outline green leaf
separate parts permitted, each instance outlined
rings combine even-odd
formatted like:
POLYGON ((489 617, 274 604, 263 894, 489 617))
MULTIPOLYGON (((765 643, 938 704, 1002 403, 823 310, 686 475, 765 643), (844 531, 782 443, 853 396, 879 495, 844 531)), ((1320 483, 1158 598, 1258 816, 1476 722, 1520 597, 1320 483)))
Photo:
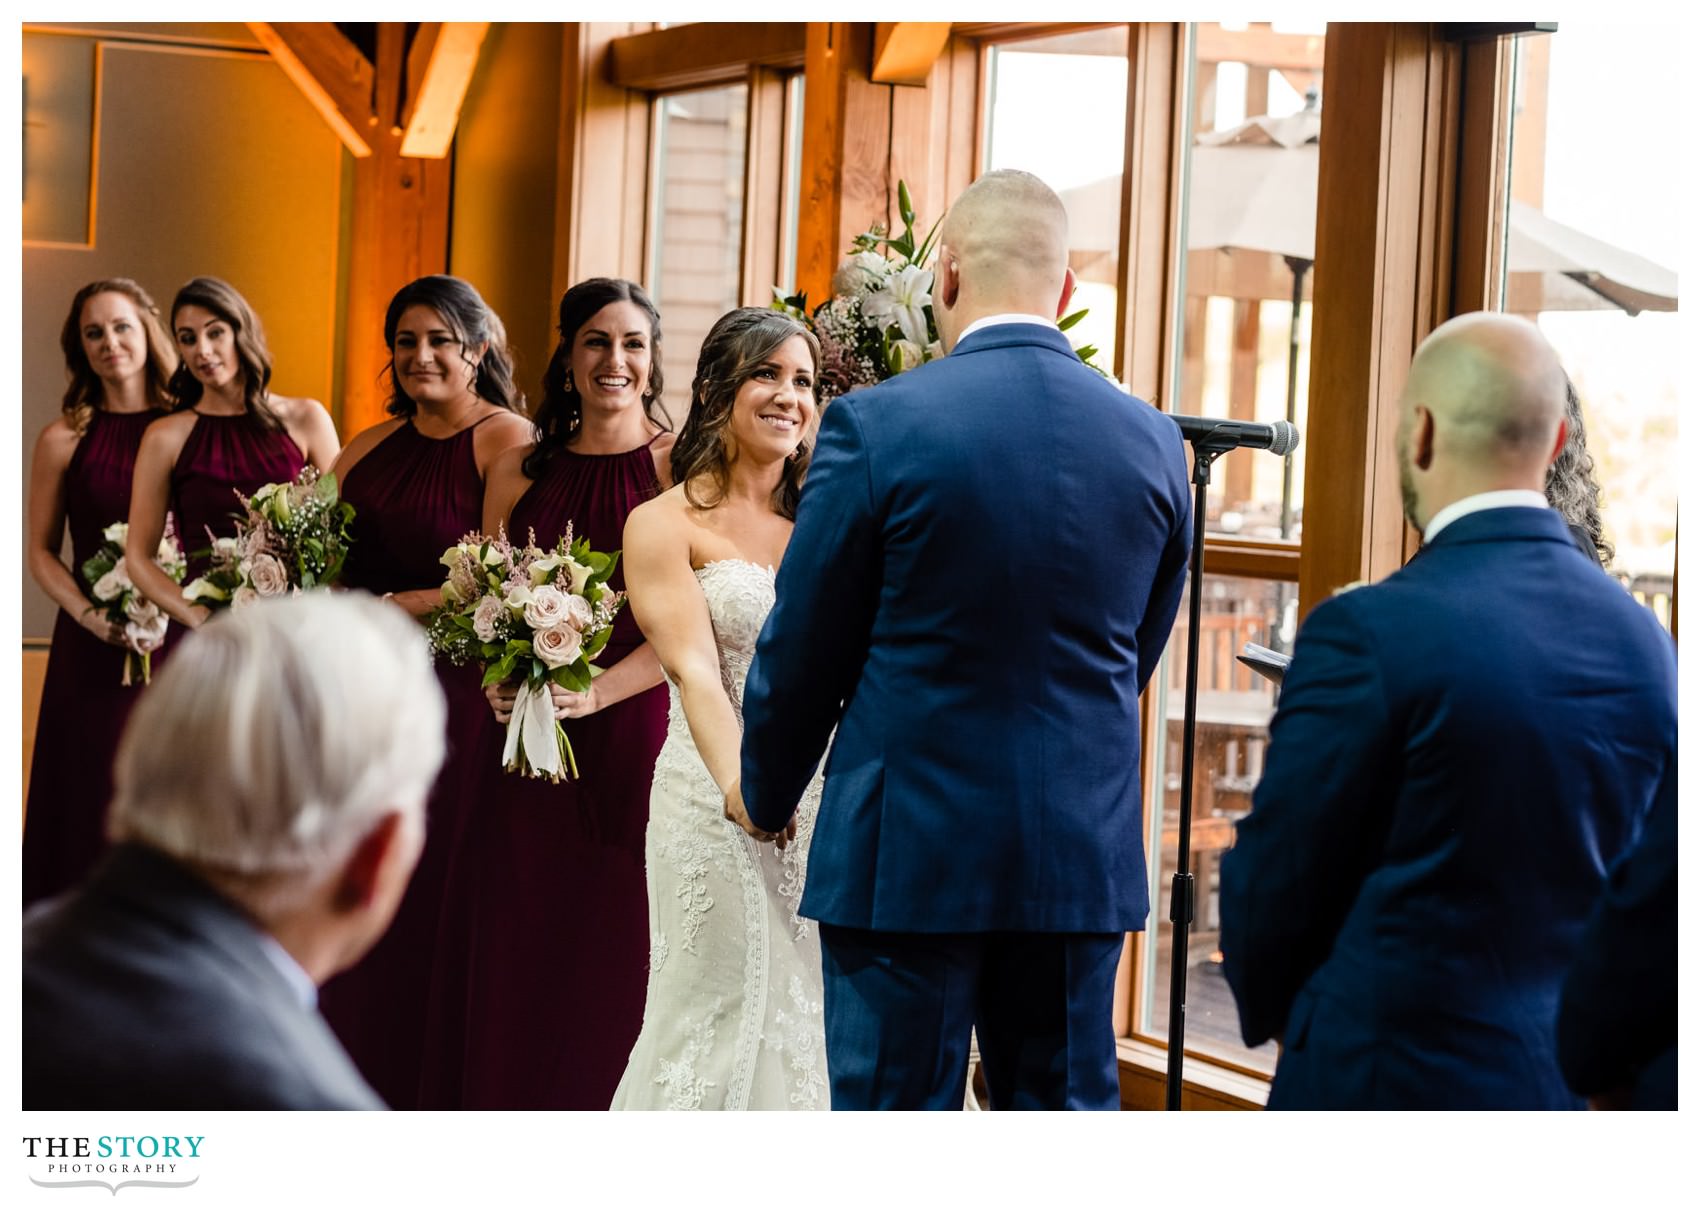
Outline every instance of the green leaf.
POLYGON ((507 681, 513 672, 514 666, 514 660, 511 655, 490 665, 486 669, 481 684, 482 688, 507 681))
POLYGON ((1083 362, 1089 362, 1099 352, 1096 346, 1088 344, 1075 350, 1077 357, 1083 362))
POLYGON ((945 217, 941 215, 934 223, 914 257, 913 262, 919 266, 924 266, 933 249, 934 242, 945 217))
POLYGON ((315 485, 314 494, 317 499, 328 504, 335 503, 337 499, 337 482, 333 473, 325 472, 317 481, 315 485))
POLYGON ((1059 331, 1066 331, 1072 327, 1088 314, 1089 308, 1083 308, 1064 317, 1057 325, 1059 331))
POLYGON ((579 670, 580 661, 569 665, 561 666, 551 671, 549 680, 566 689, 581 693, 589 688, 590 681, 588 674, 579 670))

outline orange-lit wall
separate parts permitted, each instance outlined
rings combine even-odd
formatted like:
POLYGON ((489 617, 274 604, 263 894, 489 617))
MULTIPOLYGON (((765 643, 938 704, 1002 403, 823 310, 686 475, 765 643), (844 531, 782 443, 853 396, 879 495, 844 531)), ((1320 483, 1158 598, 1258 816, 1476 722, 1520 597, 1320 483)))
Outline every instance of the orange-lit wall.
MULTIPOLYGON (((225 277, 247 296, 264 322, 275 363, 274 388, 284 394, 313 396, 334 409, 344 154, 334 135, 269 58, 255 51, 27 31, 23 35, 24 73, 38 77, 29 87, 31 131, 50 132, 61 147, 88 136, 87 117, 55 110, 48 102, 55 96, 96 95, 93 246, 23 244, 23 436, 26 469, 36 435, 57 414, 65 380, 58 336, 70 297, 88 279, 119 274, 140 280, 164 310, 178 286, 197 273, 225 277), (86 80, 49 82, 42 73, 86 62, 86 80), (86 44, 96 53, 76 57, 62 53, 67 41, 86 44)), ((52 629, 53 606, 24 574, 23 636, 45 637, 52 629)), ((46 156, 55 145, 45 137, 36 147, 46 156)))

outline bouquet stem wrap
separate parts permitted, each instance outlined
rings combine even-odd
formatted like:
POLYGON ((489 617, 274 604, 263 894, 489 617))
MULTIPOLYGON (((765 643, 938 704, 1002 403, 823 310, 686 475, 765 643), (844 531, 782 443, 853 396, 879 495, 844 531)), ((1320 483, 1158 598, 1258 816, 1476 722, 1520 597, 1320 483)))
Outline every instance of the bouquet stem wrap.
POLYGON ((554 714, 548 684, 535 685, 528 681, 521 685, 508 726, 503 754, 504 768, 510 772, 519 771, 531 777, 547 778, 553 783, 559 783, 569 770, 573 779, 579 777, 570 742, 554 714))

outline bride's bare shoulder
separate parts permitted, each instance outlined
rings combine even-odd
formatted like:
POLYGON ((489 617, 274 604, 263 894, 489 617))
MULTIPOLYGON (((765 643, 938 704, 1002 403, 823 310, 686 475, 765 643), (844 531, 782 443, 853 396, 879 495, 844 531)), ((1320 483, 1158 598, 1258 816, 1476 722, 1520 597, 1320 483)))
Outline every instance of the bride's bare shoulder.
POLYGON ((687 511, 688 505, 681 487, 675 486, 634 508, 628 516, 624 534, 624 545, 628 550, 635 544, 664 546, 686 539, 688 522, 687 511))

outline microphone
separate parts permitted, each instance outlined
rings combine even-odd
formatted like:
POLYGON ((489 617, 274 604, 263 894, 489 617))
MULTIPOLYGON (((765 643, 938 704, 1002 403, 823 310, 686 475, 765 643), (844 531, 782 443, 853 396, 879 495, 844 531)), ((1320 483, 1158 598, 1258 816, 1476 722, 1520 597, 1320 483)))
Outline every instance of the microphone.
POLYGON ((1297 428, 1288 421, 1277 421, 1269 424, 1173 414, 1166 414, 1177 424, 1184 439, 1193 442, 1197 449, 1220 453, 1243 447, 1265 449, 1273 454, 1283 456, 1291 452, 1298 444, 1300 436, 1297 428))

